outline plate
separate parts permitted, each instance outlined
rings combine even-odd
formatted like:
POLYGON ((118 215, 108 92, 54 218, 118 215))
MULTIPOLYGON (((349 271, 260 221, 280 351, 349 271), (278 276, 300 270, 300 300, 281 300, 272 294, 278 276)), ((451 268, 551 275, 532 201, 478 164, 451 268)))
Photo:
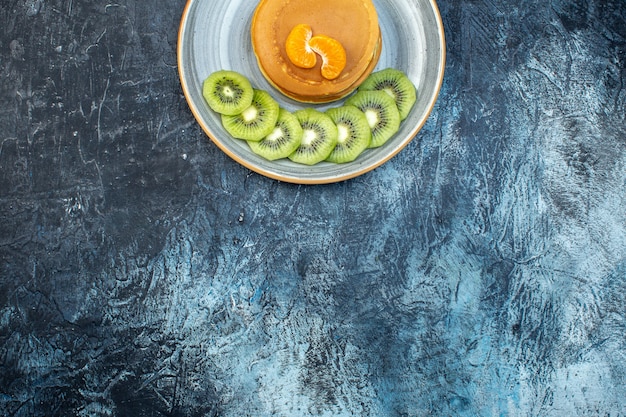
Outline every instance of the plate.
POLYGON ((255 172, 280 181, 303 184, 333 183, 356 177, 372 170, 386 162, 403 149, 416 135, 428 118, 435 104, 443 79, 445 63, 445 45, 444 30, 439 10, 434 0, 374 0, 382 33, 383 49, 375 71, 389 67, 401 70, 412 80, 417 89, 417 100, 410 114, 402 123, 398 132, 381 147, 364 151, 353 163, 339 164, 323 162, 312 166, 293 163, 289 160, 268 161, 252 152, 245 141, 232 138, 222 127, 220 116, 209 108, 202 95, 202 81, 213 72, 222 69, 234 70, 248 77, 254 87, 267 91, 287 110, 293 111, 306 107, 314 107, 321 111, 341 105, 343 100, 321 105, 300 103, 284 96, 265 79, 259 70, 250 39, 250 24, 257 2, 249 0, 214 1, 210 0, 188 0, 182 16, 178 38, 178 69, 183 92, 194 116, 203 130, 220 149, 236 161, 255 172))

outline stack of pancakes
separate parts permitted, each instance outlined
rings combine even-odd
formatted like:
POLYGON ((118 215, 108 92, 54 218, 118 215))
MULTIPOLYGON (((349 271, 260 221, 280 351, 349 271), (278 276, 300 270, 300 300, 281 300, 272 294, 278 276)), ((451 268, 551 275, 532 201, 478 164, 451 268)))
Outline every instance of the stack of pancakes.
POLYGON ((377 13, 371 0, 260 0, 252 19, 251 32, 252 45, 261 71, 268 81, 284 94, 300 102, 321 103, 337 100, 347 95, 360 85, 374 69, 380 56, 382 45, 377 13), (285 48, 286 39, 293 28, 300 23, 310 25, 314 34, 322 34, 338 40, 346 50, 346 65, 339 77, 331 81, 321 76, 321 58, 314 68, 307 69, 296 66, 289 60, 285 48))

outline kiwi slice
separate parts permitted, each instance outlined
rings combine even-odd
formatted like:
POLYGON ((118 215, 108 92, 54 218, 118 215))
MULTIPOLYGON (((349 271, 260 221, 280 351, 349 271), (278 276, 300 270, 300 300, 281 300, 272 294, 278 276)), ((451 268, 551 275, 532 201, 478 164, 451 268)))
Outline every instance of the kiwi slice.
POLYGON ((369 147, 372 148, 381 146, 392 136, 398 131, 400 123, 400 115, 394 100, 390 95, 383 91, 375 90, 371 91, 363 90, 358 92, 348 99, 345 104, 355 106, 364 113, 366 117, 371 130, 372 138, 369 147))
POLYGON ((324 113, 313 108, 305 108, 294 112, 303 130, 301 142, 299 146, 288 158, 294 162, 309 165, 313 165, 326 159, 335 147, 338 139, 338 129, 331 117, 324 113))
POLYGON ((390 95, 395 101, 399 111, 401 120, 404 120, 408 115, 416 100, 416 91, 415 87, 406 74, 399 70, 392 68, 387 68, 373 73, 360 85, 359 90, 379 90, 384 91, 390 95))
POLYGON ((266 159, 271 160, 286 158, 296 150, 300 144, 302 136, 302 128, 298 120, 294 114, 283 108, 279 111, 278 119, 272 132, 264 138, 257 142, 251 141, 247 141, 252 151, 266 159))
POLYGON ((253 91, 253 98, 251 104, 240 113, 235 115, 222 115, 221 117, 223 126, 230 135, 236 138, 252 141, 259 141, 271 133, 275 126, 278 118, 280 108, 278 103, 266 91, 255 89, 253 91))
POLYGON ((339 163, 345 163, 353 161, 369 146, 371 139, 371 131, 365 114, 356 107, 348 105, 345 105, 340 107, 330 108, 326 112, 334 122, 338 130, 338 142, 334 149, 326 160, 330 162, 339 163))
POLYGON ((218 113, 228 115, 235 115, 240 113, 251 104, 253 97, 253 87, 246 77, 236 72, 227 70, 220 70, 209 75, 203 82, 203 96, 211 109, 218 113))

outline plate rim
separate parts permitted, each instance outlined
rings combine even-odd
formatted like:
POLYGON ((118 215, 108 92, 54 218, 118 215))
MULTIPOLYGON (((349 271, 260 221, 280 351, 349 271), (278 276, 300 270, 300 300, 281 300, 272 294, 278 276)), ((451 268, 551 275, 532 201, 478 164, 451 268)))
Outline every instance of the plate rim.
POLYGON ((218 148, 236 162, 252 171, 269 178, 287 183, 311 185, 336 183, 358 177, 379 167, 390 160, 411 143, 430 117, 437 101, 443 84, 447 56, 444 26, 440 11, 436 0, 427 0, 433 10, 437 29, 440 35, 440 48, 441 52, 439 63, 438 75, 435 86, 434 92, 420 122, 411 128, 405 139, 398 144, 394 149, 382 158, 373 163, 344 174, 323 176, 318 178, 303 178, 296 175, 290 176, 267 170, 239 157, 220 141, 209 128, 201 116, 199 111, 191 97, 190 89, 187 83, 185 69, 183 63, 183 38, 192 5, 198 0, 187 0, 183 10, 179 26, 177 40, 177 63, 179 80, 186 102, 196 121, 207 136, 218 148))

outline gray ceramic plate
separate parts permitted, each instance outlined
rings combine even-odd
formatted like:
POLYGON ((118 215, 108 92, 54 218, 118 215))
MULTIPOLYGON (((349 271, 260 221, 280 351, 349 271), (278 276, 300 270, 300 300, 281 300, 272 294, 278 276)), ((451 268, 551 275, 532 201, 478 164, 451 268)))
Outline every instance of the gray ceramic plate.
POLYGON ((192 112, 205 132, 219 148, 235 160, 252 170, 265 176, 287 182, 307 184, 336 182, 355 177, 371 170, 386 162, 404 148, 414 137, 424 124, 433 108, 442 83, 445 63, 445 50, 444 29, 438 9, 434 0, 374 0, 382 33, 383 48, 376 70, 391 67, 404 71, 417 87, 418 98, 410 114, 403 122, 398 133, 380 148, 366 150, 353 162, 345 164, 320 163, 313 166, 299 165, 288 160, 268 161, 254 154, 244 141, 233 139, 222 128, 220 117, 207 106, 202 96, 202 82, 212 72, 223 69, 235 70, 248 77, 254 87, 270 92, 282 107, 292 111, 305 107, 314 106, 321 110, 340 105, 342 101, 321 105, 302 104, 287 98, 274 89, 265 79, 258 68, 251 44, 249 28, 257 2, 249 0, 216 1, 212 0, 189 0, 182 16, 178 41, 178 57, 179 73, 183 90, 192 112))

